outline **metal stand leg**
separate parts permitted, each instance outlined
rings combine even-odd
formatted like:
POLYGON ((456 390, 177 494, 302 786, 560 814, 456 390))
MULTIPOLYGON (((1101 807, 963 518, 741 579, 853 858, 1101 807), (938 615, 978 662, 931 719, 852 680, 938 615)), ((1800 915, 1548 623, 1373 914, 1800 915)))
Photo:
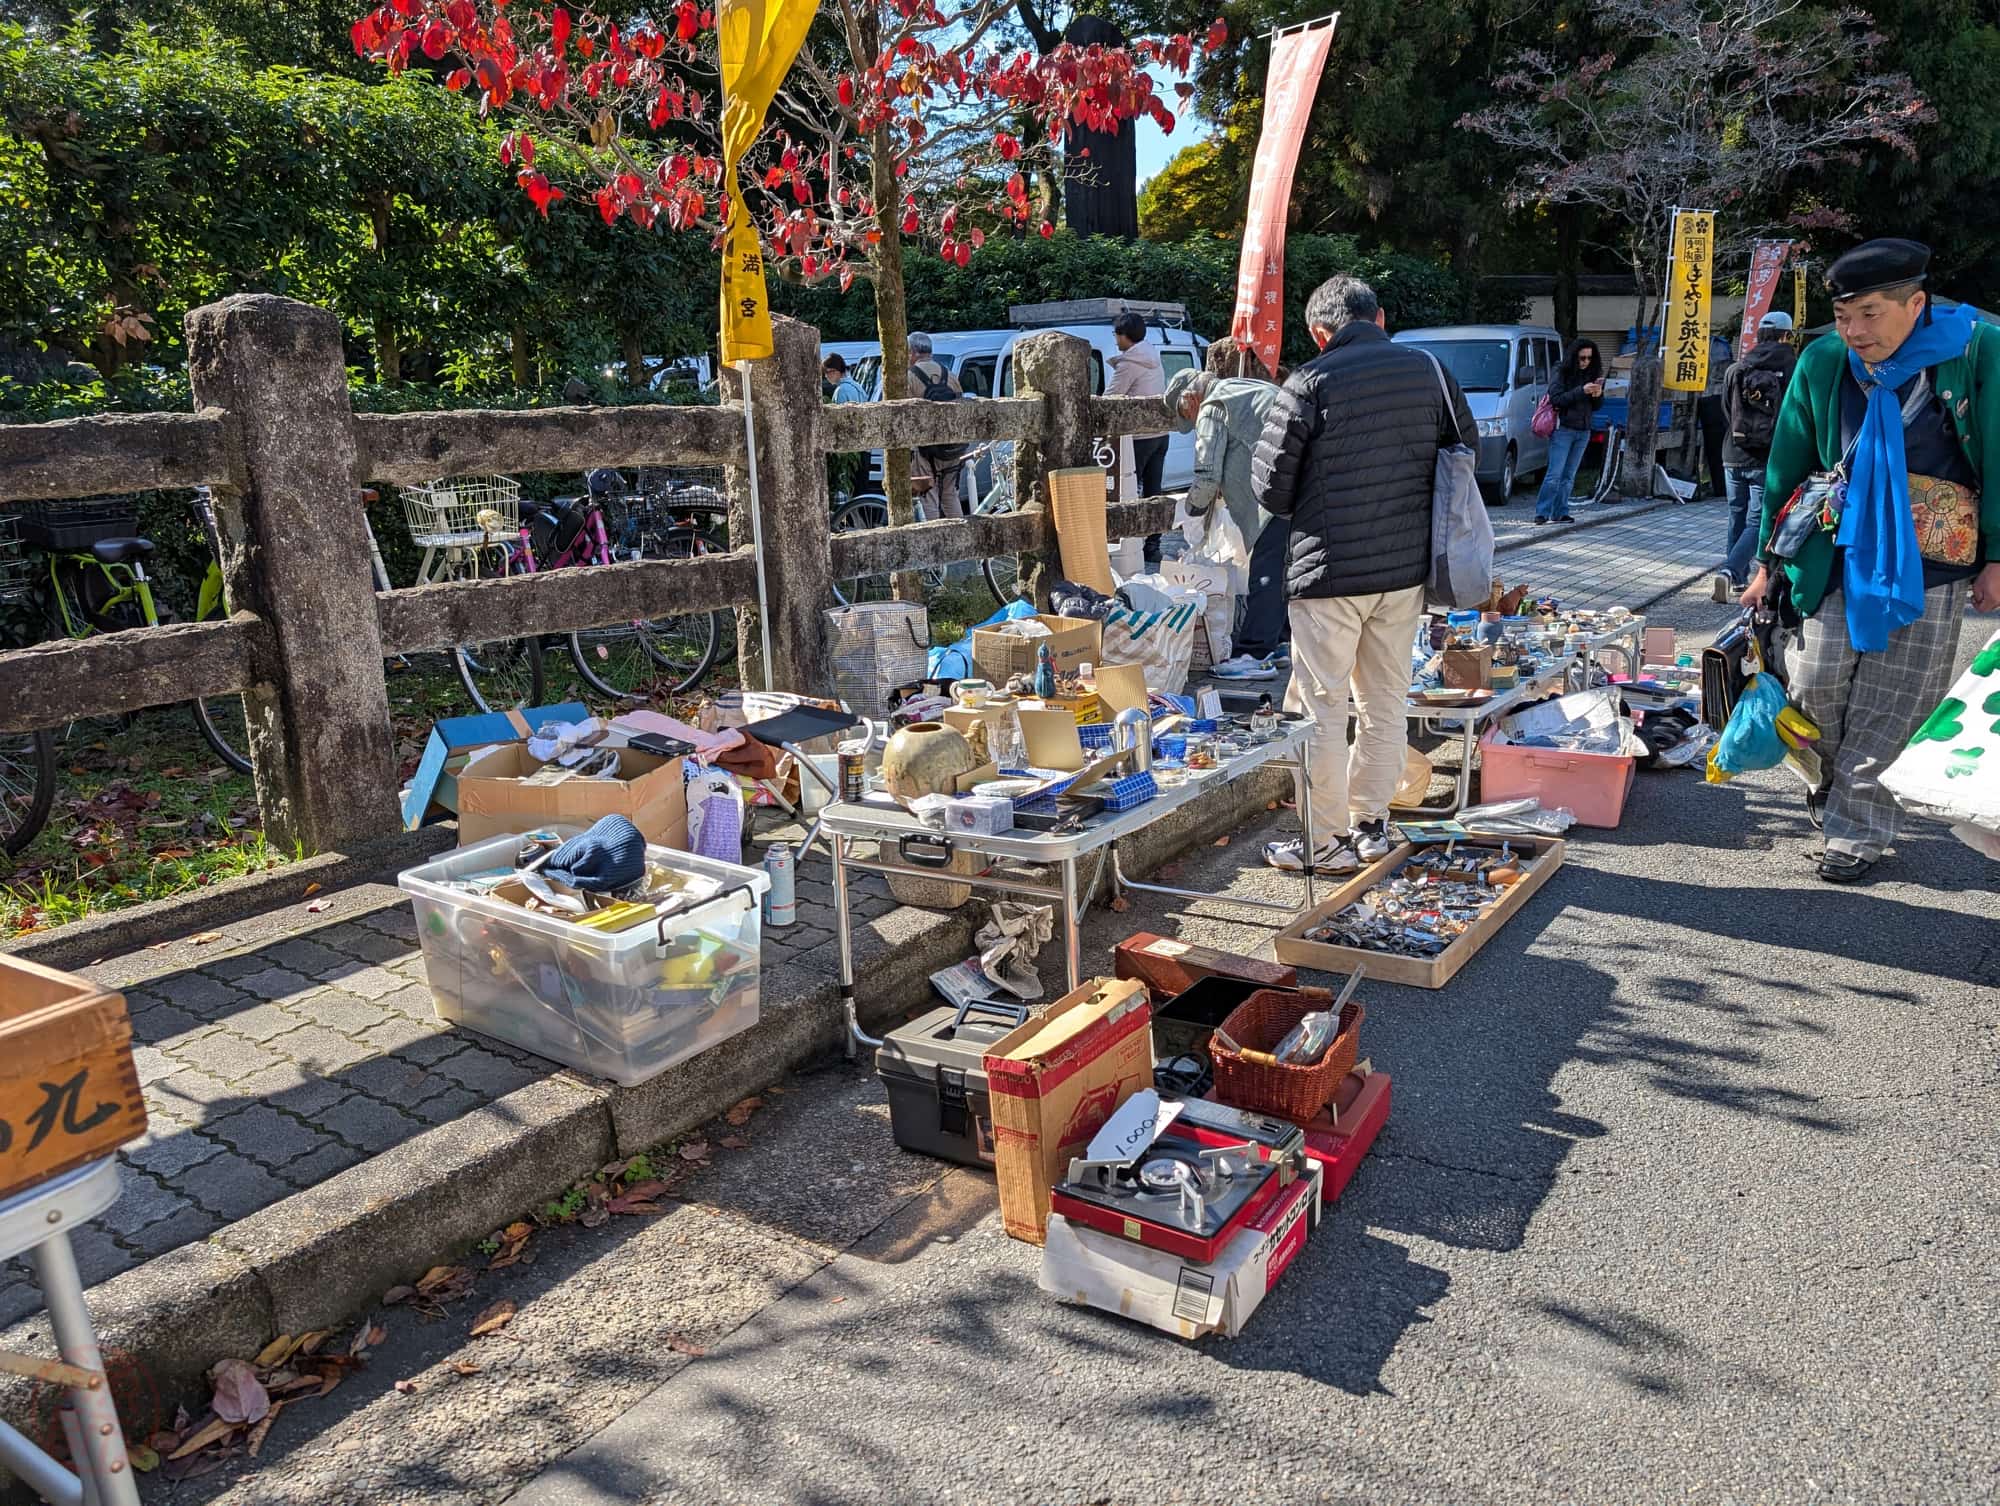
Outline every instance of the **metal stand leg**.
POLYGON ((849 886, 846 862, 850 838, 834 833, 829 840, 839 965, 839 990, 847 1031, 845 1050, 848 1061, 856 1060, 858 1045, 880 1047, 882 1040, 867 1035, 859 1026, 855 993, 849 886))
MULTIPOLYGON (((71 1444, 78 1472, 86 1482, 82 1498, 87 1506, 137 1506, 139 1500, 109 1387, 100 1380, 95 1386, 75 1388, 68 1393, 76 1422, 71 1444)), ((67 1363, 103 1376, 103 1361, 85 1301, 79 1271, 66 1234, 59 1233, 29 1250, 53 1329, 60 1357, 67 1363)))
POLYGON ((1059 864, 1063 889, 1062 903, 1068 986, 1070 992, 1080 987, 1080 923, 1078 913, 1077 859, 1069 858, 1059 864))
POLYGON ((1311 778, 1307 754, 1302 749, 1297 765, 1298 806, 1305 839, 1305 856, 1304 873, 1307 910, 1315 905, 1314 883, 1312 809, 1310 787, 1311 778))
POLYGON ((1472 765, 1476 744, 1476 718, 1468 717, 1463 722, 1462 755, 1456 783, 1456 795, 1451 814, 1455 815, 1468 805, 1472 765))

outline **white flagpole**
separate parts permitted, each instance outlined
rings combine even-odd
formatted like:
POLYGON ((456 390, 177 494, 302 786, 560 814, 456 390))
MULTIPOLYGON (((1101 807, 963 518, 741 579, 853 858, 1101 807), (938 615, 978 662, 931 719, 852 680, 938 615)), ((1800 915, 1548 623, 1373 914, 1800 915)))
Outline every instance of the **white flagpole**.
POLYGON ((758 605, 762 655, 763 690, 772 691, 772 656, 764 550, 761 527, 761 500, 758 481, 757 449, 751 398, 751 361, 743 359, 736 364, 741 378, 742 398, 746 436, 747 466, 750 489, 750 506, 756 569, 758 605))

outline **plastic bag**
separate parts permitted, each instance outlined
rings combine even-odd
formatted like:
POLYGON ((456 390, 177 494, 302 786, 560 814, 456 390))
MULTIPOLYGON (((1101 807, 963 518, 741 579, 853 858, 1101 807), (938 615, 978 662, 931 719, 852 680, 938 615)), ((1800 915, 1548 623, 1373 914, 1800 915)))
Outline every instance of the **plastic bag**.
MULTIPOLYGON (((1995 633, 1881 777, 1882 784, 1908 810, 1988 833, 2000 833, 2000 633, 1995 633)), ((1981 851, 1987 848, 1962 837, 1981 851)))
POLYGON ((1525 797, 1464 808, 1455 818, 1470 831, 1483 833, 1561 836, 1576 822, 1573 811, 1566 807, 1544 808, 1535 797, 1525 797))
POLYGON ((1777 718, 1789 703, 1783 686, 1769 674, 1759 673, 1748 682, 1717 742, 1708 754, 1706 779, 1711 783, 1722 783, 1740 773, 1777 767, 1785 758, 1788 747, 1778 731, 1777 718))

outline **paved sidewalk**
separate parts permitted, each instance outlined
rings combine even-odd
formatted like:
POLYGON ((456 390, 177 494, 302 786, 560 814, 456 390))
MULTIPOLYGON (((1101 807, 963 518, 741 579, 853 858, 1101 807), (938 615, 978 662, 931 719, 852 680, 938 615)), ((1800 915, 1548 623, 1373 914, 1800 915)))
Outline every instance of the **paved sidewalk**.
POLYGON ((1532 590, 1553 592, 1564 604, 1588 608, 1626 606, 1637 609, 1719 566, 1727 530, 1727 504, 1718 499, 1645 510, 1629 519, 1597 524, 1598 517, 1626 506, 1622 503, 1586 508, 1578 514, 1579 524, 1552 531, 1546 541, 1504 551, 1496 560, 1496 573, 1509 584, 1527 583, 1532 590))

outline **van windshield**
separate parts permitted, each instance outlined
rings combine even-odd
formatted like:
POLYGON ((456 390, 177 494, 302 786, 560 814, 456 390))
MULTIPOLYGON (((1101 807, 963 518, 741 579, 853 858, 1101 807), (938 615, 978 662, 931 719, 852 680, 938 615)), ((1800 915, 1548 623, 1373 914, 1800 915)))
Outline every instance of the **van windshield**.
POLYGON ((1433 355, 1451 374, 1465 392, 1503 392, 1509 385, 1511 345, 1507 340, 1485 341, 1461 340, 1432 342, 1411 340, 1399 342, 1433 355))

